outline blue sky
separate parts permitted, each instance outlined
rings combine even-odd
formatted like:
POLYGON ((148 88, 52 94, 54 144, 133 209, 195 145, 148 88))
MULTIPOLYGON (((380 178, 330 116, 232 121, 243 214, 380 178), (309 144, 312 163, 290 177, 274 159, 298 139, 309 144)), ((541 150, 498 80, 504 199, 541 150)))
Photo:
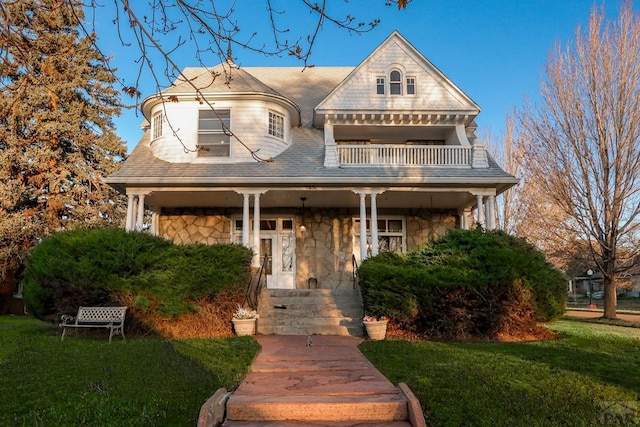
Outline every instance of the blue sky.
MULTIPOLYGON (((310 63, 319 66, 343 65, 356 66, 380 44, 392 31, 397 30, 483 109, 477 119, 480 133, 488 129, 495 135, 502 133, 506 114, 528 97, 535 102, 537 98, 538 86, 548 54, 556 41, 564 43, 573 38, 578 24, 585 26, 594 3, 590 0, 415 0, 404 10, 384 6, 385 0, 327 0, 340 17, 349 13, 364 21, 379 17, 382 21, 373 31, 360 35, 352 35, 327 23, 316 40, 310 63)), ((118 70, 118 75, 131 85, 137 72, 136 54, 131 47, 122 47, 111 21, 115 16, 112 10, 106 8, 99 11, 97 19, 98 44, 104 52, 113 56, 112 63, 118 70)), ((236 0, 237 19, 243 35, 257 32, 255 40, 268 39, 271 32, 264 6, 265 0, 236 0)), ((291 6, 295 0, 272 0, 273 4, 287 5, 288 9, 281 17, 283 27, 291 28, 290 38, 304 37, 312 31, 309 13, 291 6)), ((290 57, 266 57, 237 47, 232 52, 239 66, 303 66, 290 57)), ((127 143, 130 152, 141 136, 140 125, 143 116, 132 111, 124 111, 122 116, 116 120, 117 132, 127 143)), ((181 68, 199 65, 186 46, 174 58, 181 68)), ((604 5, 607 17, 617 16, 621 1, 597 1, 598 6, 604 5)), ((147 75, 139 89, 144 98, 154 93, 156 87, 147 75)))

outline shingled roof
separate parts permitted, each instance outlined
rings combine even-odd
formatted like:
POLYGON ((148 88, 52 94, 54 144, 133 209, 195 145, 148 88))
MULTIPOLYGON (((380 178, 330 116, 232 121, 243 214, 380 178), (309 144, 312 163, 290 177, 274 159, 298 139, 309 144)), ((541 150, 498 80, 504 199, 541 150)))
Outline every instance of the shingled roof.
MULTIPOLYGON (((169 163, 154 156, 149 146, 149 132, 145 133, 138 144, 119 171, 107 178, 107 182, 122 192, 127 185, 144 186, 148 185, 177 186, 187 185, 204 186, 252 185, 261 186, 267 184, 275 186, 300 185, 424 185, 497 185, 507 188, 517 182, 513 176, 505 172, 491 159, 487 169, 403 166, 366 166, 335 168, 325 168, 324 163, 325 148, 323 131, 313 127, 313 108, 350 74, 354 67, 316 67, 303 70, 299 67, 247 67, 231 69, 231 79, 227 81, 222 75, 215 77, 215 71, 219 69, 186 68, 182 73, 204 93, 239 93, 255 91, 288 98, 300 108, 302 125, 291 130, 292 142, 288 148, 269 162, 241 163, 169 163)), ((190 84, 180 79, 163 93, 168 94, 186 93, 195 91, 190 84)))

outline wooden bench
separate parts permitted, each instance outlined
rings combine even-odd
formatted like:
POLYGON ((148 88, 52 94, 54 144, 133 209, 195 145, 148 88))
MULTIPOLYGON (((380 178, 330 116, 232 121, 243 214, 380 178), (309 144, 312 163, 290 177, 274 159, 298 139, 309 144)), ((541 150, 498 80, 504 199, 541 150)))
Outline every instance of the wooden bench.
POLYGON ((76 317, 65 315, 61 317, 62 323, 58 324, 63 330, 61 340, 64 340, 65 335, 67 328, 105 328, 110 330, 109 343, 111 342, 113 335, 120 334, 125 341, 124 331, 124 323, 127 307, 80 307, 76 317))

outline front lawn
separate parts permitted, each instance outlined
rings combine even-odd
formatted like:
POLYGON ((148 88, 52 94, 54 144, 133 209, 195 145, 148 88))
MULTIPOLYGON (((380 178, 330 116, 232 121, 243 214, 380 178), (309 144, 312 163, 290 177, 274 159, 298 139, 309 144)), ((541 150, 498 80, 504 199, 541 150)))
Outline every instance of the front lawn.
POLYGON ((220 387, 233 388, 239 384, 260 347, 251 337, 219 339, 168 340, 151 338, 128 338, 126 342, 115 336, 112 343, 108 344, 108 334, 77 337, 71 336, 61 343, 59 328, 28 317, 0 317, 0 426, 194 426, 203 402, 220 387))
POLYGON ((558 321, 551 327, 564 335, 560 339, 527 343, 452 343, 395 341, 365 342, 360 349, 393 383, 406 382, 419 398, 429 426, 584 426, 603 425, 640 426, 640 329, 628 328, 568 321, 558 321))
MULTIPOLYGON (((429 426, 640 426, 640 329, 560 320, 551 327, 564 335, 558 340, 524 343, 453 343, 394 341, 364 342, 360 349, 393 383, 406 382, 421 400, 429 426)), ((259 348, 252 338, 173 340, 129 337, 125 343, 117 336, 109 346, 107 335, 72 336, 61 342, 58 327, 26 317, 0 317, 0 426, 194 426, 201 404, 219 387, 233 388, 241 381, 259 348)))

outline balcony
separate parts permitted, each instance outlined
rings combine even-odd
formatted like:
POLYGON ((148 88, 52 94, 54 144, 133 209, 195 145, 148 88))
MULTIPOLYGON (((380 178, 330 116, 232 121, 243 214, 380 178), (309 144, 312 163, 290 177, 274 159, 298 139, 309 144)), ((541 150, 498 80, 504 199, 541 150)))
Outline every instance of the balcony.
POLYGON ((443 146, 421 145, 379 144, 372 145, 337 145, 337 155, 340 166, 374 165, 412 166, 434 166, 457 167, 472 167, 473 151, 472 146, 443 146))

